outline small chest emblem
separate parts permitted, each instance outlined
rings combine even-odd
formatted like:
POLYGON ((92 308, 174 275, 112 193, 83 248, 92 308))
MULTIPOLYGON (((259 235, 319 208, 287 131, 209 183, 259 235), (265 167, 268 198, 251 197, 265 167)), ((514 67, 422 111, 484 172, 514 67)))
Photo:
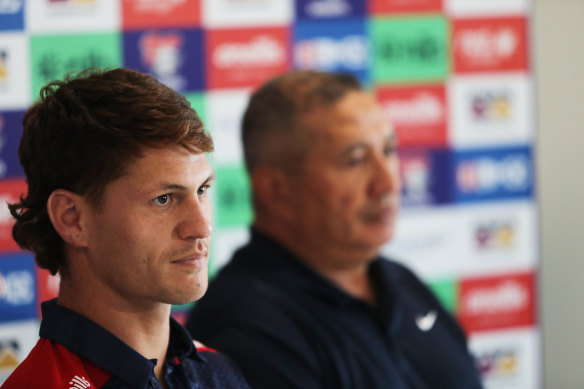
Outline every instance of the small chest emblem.
POLYGON ((80 377, 76 375, 70 380, 69 385, 72 385, 67 389, 87 389, 92 387, 91 383, 84 378, 86 377, 80 377))
POLYGON ((435 323, 438 316, 438 312, 435 310, 431 310, 425 315, 418 315, 415 319, 416 323, 418 327, 421 331, 426 332, 432 329, 435 323))

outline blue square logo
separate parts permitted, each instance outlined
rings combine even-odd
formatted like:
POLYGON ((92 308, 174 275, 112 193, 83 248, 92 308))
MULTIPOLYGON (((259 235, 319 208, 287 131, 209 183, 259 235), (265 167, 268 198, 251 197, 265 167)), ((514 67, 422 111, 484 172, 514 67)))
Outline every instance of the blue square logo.
POLYGON ((341 20, 339 21, 301 22, 295 25, 294 32, 294 67, 301 69, 316 69, 334 72, 348 72, 354 74, 363 84, 367 84, 369 80, 370 54, 370 46, 367 34, 365 20, 341 20))
POLYGON ((125 66, 154 76, 160 81, 171 88, 181 92, 202 90, 204 86, 203 35, 202 29, 161 29, 125 32, 123 37, 124 57, 125 66))
POLYGON ((0 31, 10 31, 17 30, 22 31, 24 28, 24 0, 2 0, 0 3, 0 31))
POLYGON ((37 312, 36 306, 37 302, 36 280, 36 270, 34 260, 32 254, 21 254, 23 255, 4 256, 0 256, 0 322, 36 318, 37 312))

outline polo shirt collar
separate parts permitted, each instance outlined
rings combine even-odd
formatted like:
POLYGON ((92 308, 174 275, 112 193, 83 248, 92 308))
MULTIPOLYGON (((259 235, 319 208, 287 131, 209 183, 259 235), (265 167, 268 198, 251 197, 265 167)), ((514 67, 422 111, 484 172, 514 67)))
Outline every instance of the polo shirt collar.
MULTIPOLYGON (((313 270, 300 259, 279 243, 268 236, 252 228, 251 231, 251 242, 250 246, 259 254, 257 258, 264 263, 260 265, 272 274, 276 274, 280 281, 293 280, 295 287, 303 288, 339 307, 344 307, 354 305, 366 305, 363 301, 352 296, 340 288, 328 279, 322 276, 313 270), (290 277, 290 271, 294 273, 295 277, 290 277)), ((370 262, 369 273, 378 268, 377 263, 385 259, 378 257, 370 262)), ((377 276, 372 279, 377 284, 377 276)))
MULTIPOLYGON (((57 304, 57 299, 41 303, 42 319, 40 329, 40 337, 48 339, 61 345, 83 358, 93 363, 132 387, 146 387, 153 374, 153 368, 158 363, 155 359, 149 360, 137 352, 120 339, 102 327, 81 315, 69 309, 57 304)), ((185 329, 174 319, 170 318, 170 338, 167 356, 167 361, 176 364, 191 355, 202 363, 207 362, 198 355, 192 339, 185 329)))

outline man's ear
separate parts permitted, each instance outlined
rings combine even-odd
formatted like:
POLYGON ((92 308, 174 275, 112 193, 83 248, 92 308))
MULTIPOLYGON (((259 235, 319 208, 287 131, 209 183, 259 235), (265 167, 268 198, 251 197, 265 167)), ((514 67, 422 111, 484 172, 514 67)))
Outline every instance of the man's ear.
POLYGON ((272 217, 285 221, 290 221, 294 216, 294 209, 293 202, 296 198, 293 195, 291 177, 280 168, 272 166, 261 166, 255 168, 251 175, 251 183, 253 190, 254 201, 258 211, 265 211, 272 217))
POLYGON ((67 244, 76 247, 82 247, 86 246, 85 231, 83 220, 84 215, 82 211, 85 203, 82 197, 72 192, 62 189, 57 189, 50 194, 47 204, 47 209, 49 217, 56 231, 67 244))

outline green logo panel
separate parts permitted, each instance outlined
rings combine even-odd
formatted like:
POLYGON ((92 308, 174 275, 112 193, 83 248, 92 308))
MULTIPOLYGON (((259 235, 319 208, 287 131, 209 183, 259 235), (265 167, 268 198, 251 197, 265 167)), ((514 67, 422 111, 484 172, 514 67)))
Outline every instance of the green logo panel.
POLYGON ((31 57, 32 87, 33 97, 37 99, 40 88, 49 82, 63 77, 66 73, 80 71, 91 67, 114 68, 122 66, 122 52, 119 34, 115 33, 107 34, 88 34, 32 36, 31 41, 31 57))
POLYGON ((436 280, 428 283, 429 288, 431 289, 447 311, 453 313, 457 312, 458 306, 457 307, 458 295, 458 284, 452 280, 436 280))
POLYGON ((216 193, 216 205, 215 209, 217 226, 220 228, 229 227, 244 227, 249 225, 252 220, 252 213, 250 195, 249 180, 245 169, 241 166, 224 166, 216 168, 216 193))
POLYGON ((450 64, 449 57, 449 26, 447 20, 441 16, 430 16, 403 18, 381 18, 373 19, 370 23, 370 34, 373 46, 373 76, 376 82, 391 82, 435 80, 443 80, 449 73, 450 64))
POLYGON ((208 132, 210 128, 207 128, 207 124, 205 116, 205 108, 206 110, 204 93, 185 93, 184 95, 190 103, 192 108, 195 110, 205 126, 208 132))

